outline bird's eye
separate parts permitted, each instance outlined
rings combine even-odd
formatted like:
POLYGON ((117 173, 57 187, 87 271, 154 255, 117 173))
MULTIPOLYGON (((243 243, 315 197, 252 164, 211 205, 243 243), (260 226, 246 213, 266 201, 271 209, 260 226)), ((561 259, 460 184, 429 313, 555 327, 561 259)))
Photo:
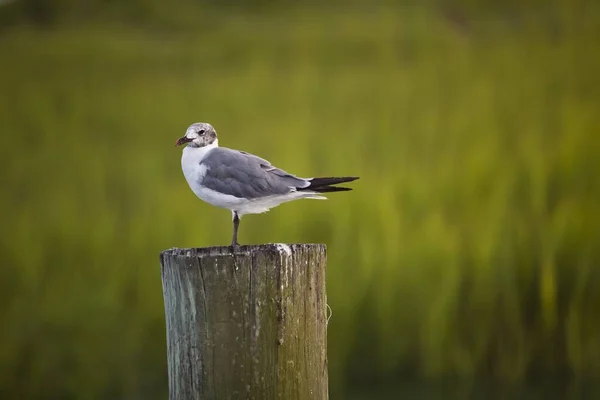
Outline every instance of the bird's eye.
POLYGON ((198 131, 199 135, 204 135, 205 131, 206 130, 202 129, 198 131))

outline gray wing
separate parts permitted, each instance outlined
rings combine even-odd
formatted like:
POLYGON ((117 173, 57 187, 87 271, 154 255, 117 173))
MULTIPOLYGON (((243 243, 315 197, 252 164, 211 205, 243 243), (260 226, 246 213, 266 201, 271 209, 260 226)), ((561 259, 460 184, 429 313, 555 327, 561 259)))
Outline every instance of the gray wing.
POLYGON ((309 186, 309 181, 295 176, 273 166, 266 160, 248 153, 221 147, 216 147, 201 161, 208 169, 200 184, 210 189, 236 197, 254 199, 274 195, 282 195, 309 186))

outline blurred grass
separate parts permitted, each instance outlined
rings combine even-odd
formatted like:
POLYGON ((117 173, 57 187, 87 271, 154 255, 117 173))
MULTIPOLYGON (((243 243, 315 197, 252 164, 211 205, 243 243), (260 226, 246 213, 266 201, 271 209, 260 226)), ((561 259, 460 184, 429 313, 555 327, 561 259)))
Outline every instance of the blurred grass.
POLYGON ((0 34, 0 176, 2 180, 0 246, 4 267, 0 269, 0 388, 8 397, 97 398, 165 398, 166 392, 164 321, 157 252, 169 247, 218 245, 230 240, 230 215, 197 201, 183 179, 174 142, 192 121, 209 121, 216 127, 222 145, 246 149, 301 175, 360 174, 353 193, 333 197, 326 203, 300 202, 282 206, 263 216, 245 216, 240 233, 241 242, 325 242, 329 248, 328 293, 333 315, 329 329, 329 356, 332 391, 342 394, 352 383, 407 378, 494 378, 515 384, 541 374, 564 375, 581 379, 600 377, 600 249, 600 148, 599 7, 576 11, 558 1, 548 14, 518 13, 516 19, 494 18, 494 14, 467 13, 468 24, 460 24, 429 6, 372 8, 279 10, 273 13, 213 12, 197 26, 172 31, 103 23, 62 25, 42 30, 18 24, 0 34))

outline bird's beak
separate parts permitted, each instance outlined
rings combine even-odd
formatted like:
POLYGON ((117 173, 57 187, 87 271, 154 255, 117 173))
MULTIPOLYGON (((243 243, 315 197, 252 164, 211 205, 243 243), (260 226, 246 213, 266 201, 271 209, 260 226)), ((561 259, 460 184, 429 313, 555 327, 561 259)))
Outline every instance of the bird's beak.
POLYGON ((175 145, 176 147, 182 145, 191 141, 193 141, 185 136, 183 136, 177 140, 175 145))

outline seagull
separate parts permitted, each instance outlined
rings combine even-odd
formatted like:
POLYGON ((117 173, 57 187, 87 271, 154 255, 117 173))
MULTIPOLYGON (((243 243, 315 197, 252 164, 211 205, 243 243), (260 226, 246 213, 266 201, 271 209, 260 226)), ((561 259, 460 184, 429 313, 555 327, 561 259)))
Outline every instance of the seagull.
POLYGON ((282 203, 305 198, 310 199, 327 199, 321 193, 348 191, 352 189, 333 185, 358 180, 355 177, 300 178, 274 166, 267 160, 246 152, 220 147, 215 129, 208 123, 199 122, 191 125, 187 130, 185 135, 176 141, 176 146, 187 144, 182 153, 181 163, 184 176, 191 189, 198 198, 211 205, 231 210, 233 225, 232 247, 239 246, 237 236, 240 220, 242 215, 264 213, 282 203))

